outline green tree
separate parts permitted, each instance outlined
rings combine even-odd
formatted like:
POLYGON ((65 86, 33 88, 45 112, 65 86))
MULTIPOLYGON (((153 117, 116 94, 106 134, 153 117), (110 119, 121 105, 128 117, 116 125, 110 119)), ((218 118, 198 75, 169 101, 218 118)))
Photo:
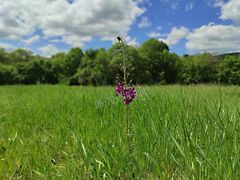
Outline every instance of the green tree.
POLYGON ((207 53, 203 53, 205 54, 200 54, 192 56, 184 56, 182 59, 182 65, 183 65, 180 73, 181 79, 180 81, 185 84, 198 83, 211 83, 216 82, 217 76, 217 66, 219 62, 219 61, 218 57, 207 53))
POLYGON ((238 56, 239 57, 230 56, 226 56, 223 61, 219 64, 218 69, 218 78, 221 83, 236 85, 240 85, 240 57, 238 56))
POLYGON ((169 51, 165 50, 164 50, 161 56, 161 64, 159 66, 160 78, 160 82, 163 81, 162 83, 171 84, 176 82, 177 81, 178 81, 179 72, 181 68, 181 66, 180 59, 178 55, 174 53, 169 53, 169 51))
POLYGON ((79 48, 72 48, 65 56, 64 61, 64 65, 65 75, 66 77, 70 77, 74 75, 77 71, 78 67, 79 68, 81 62, 81 58, 82 59, 84 55, 82 50, 79 48))
POLYGON ((65 58, 66 54, 63 52, 59 52, 61 53, 58 53, 52 56, 51 59, 52 64, 53 62, 53 67, 52 67, 54 71, 58 77, 59 81, 64 82, 64 81, 66 78, 65 73, 66 75, 65 68, 65 58))
POLYGON ((53 66, 51 62, 46 62, 42 60, 38 61, 32 61, 25 63, 19 63, 16 67, 16 78, 18 82, 18 83, 25 84, 47 83, 49 83, 53 84, 58 83, 58 79, 57 75, 54 71, 54 70, 53 66))
POLYGON ((85 52, 86 55, 92 60, 94 60, 98 53, 98 51, 101 51, 102 49, 97 50, 99 49, 95 50, 96 49, 87 49, 85 52))
POLYGON ((9 64, 12 62, 10 60, 8 54, 3 48, 0 48, 0 63, 9 64))
POLYGON ((14 73, 14 67, 10 65, 5 65, 0 63, 0 85, 11 84, 15 83, 14 75, 13 71, 14 73))
POLYGON ((89 84, 94 85, 106 85, 111 80, 107 79, 109 78, 109 63, 108 54, 105 49, 99 49, 98 51, 94 51, 94 57, 92 53, 86 53, 82 60, 82 62, 79 68, 77 73, 70 79, 69 84, 72 85, 78 85, 76 84, 85 85, 89 84), (90 59, 93 58, 95 59, 90 59))
POLYGON ((71 85, 87 85, 91 84, 91 78, 92 68, 91 70, 92 66, 92 61, 86 54, 82 59, 82 61, 80 67, 78 69, 76 74, 70 78, 68 84, 71 85))
POLYGON ((100 49, 97 53, 93 62, 92 72, 91 76, 92 82, 94 85, 105 85, 111 82, 110 81, 109 75, 110 77, 109 68, 109 59, 107 51, 104 49, 100 49))
POLYGON ((157 39, 150 39, 142 44, 142 45, 139 49, 140 54, 143 59, 145 68, 143 69, 144 71, 144 75, 147 77, 146 82, 155 83, 161 83, 166 84, 173 83, 177 81, 180 62, 180 61, 179 57, 175 54, 174 53, 170 53, 169 50, 168 46, 164 42, 156 40, 157 39))
POLYGON ((30 61, 33 57, 33 53, 29 50, 25 49, 17 49, 9 53, 9 58, 10 58, 12 62, 26 62, 30 61))
POLYGON ((168 45, 163 42, 155 39, 149 39, 142 44, 139 49, 140 56, 141 56, 144 62, 144 67, 143 72, 148 83, 158 83, 164 80, 162 78, 164 72, 162 70, 164 66, 164 63, 162 55, 163 55, 164 50, 167 51, 169 51, 168 45))

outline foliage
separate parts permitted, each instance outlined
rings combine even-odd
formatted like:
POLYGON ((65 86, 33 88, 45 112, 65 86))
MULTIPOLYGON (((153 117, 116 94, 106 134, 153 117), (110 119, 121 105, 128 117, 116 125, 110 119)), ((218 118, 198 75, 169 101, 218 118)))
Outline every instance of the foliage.
POLYGON ((65 55, 64 60, 64 66, 65 74, 67 77, 72 76, 76 73, 79 66, 81 62, 81 60, 84 54, 83 53, 81 49, 79 48, 73 48, 65 55))
POLYGON ((53 84, 58 83, 58 77, 57 77, 54 69, 53 64, 42 60, 38 61, 33 61, 25 63, 21 63, 17 64, 16 69, 16 77, 15 77, 17 81, 18 82, 22 84, 30 84, 45 83, 49 83, 53 84))
POLYGON ((96 85, 104 85, 108 84, 109 80, 108 77, 110 76, 108 75, 109 67, 108 54, 105 49, 104 49, 97 50, 91 50, 91 54, 90 51, 87 51, 86 55, 82 58, 82 62, 78 69, 77 73, 70 79, 69 84, 72 85, 89 85, 87 84, 96 85), (90 58, 95 58, 93 59, 90 58))
POLYGON ((191 56, 193 57, 187 56, 183 57, 182 60, 182 66, 180 72, 179 79, 181 83, 187 84, 206 83, 213 83, 217 81, 217 66, 220 61, 216 56, 211 56, 213 55, 209 54, 204 53, 206 54, 202 54, 191 56))
POLYGON ((144 65, 143 73, 145 74, 147 83, 157 83, 163 81, 165 81, 163 73, 168 70, 166 69, 165 65, 165 62, 162 57, 163 57, 163 52, 166 55, 169 50, 168 46, 163 42, 161 42, 155 39, 149 39, 143 43, 139 49, 140 57, 141 55, 144 65))
POLYGON ((220 82, 227 84, 240 85, 240 56, 236 57, 238 58, 231 56, 226 56, 223 61, 219 64, 218 69, 218 77, 220 82))
POLYGON ((0 63, 0 85, 8 84, 12 84, 16 83, 13 81, 15 81, 13 71, 14 71, 14 67, 9 65, 5 65, 0 63))
MULTIPOLYGON (((27 49, 17 49, 11 52, 0 49, 0 73, 1 84, 15 84, 19 83, 24 84, 49 83, 63 83, 71 85, 113 85, 116 81, 116 74, 122 75, 118 65, 121 61, 120 46, 115 44, 107 50, 103 49, 89 49, 84 51, 80 48, 73 48, 65 53, 58 53, 48 58, 35 55, 27 49)), ((239 84, 239 55, 235 53, 229 56, 224 55, 216 56, 207 53, 194 55, 191 56, 187 55, 180 57, 174 53, 169 52, 169 47, 163 42, 153 39, 149 39, 143 43, 140 47, 126 46, 126 51, 129 61, 132 66, 128 69, 130 73, 130 79, 134 79, 134 83, 141 84, 167 84, 180 83, 184 84, 209 83, 239 84)))
POLYGON ((133 130, 135 135, 133 143, 134 147, 133 162, 133 173, 131 177, 128 173, 128 159, 129 153, 124 130, 125 122, 123 122, 124 108, 121 100, 115 100, 113 87, 81 87, 77 88, 60 85, 54 86, 38 85, 36 86, 8 86, 0 87, 0 138, 0 179, 134 179, 150 179, 240 179, 240 124, 240 116, 239 112, 240 100, 240 88, 235 86, 218 88, 218 86, 161 86, 141 87, 136 90, 140 93, 137 99, 131 104, 134 109, 131 113, 131 120, 134 125, 133 130))

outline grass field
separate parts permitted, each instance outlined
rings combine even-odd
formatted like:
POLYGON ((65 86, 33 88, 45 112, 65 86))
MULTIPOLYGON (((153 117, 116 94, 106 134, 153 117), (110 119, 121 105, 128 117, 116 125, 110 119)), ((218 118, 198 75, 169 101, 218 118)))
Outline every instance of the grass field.
POLYGON ((138 96, 130 106, 130 119, 133 125, 133 142, 132 152, 130 153, 127 145, 124 115, 124 106, 119 98, 114 97, 114 87, 83 87, 49 86, 40 85, 36 86, 6 86, 0 87, 0 179, 18 178, 29 179, 104 179, 128 179, 133 177, 143 179, 240 179, 240 87, 196 86, 168 86, 138 87, 138 96))

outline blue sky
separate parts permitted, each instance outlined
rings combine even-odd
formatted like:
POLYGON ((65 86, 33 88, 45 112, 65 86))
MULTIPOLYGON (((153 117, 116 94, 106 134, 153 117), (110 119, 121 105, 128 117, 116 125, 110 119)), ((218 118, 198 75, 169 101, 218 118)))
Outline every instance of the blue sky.
POLYGON ((1 0, 0 5, 0 46, 8 50, 12 50, 18 48, 25 48, 30 50, 37 54, 48 56, 61 51, 66 51, 72 47, 80 47, 85 50, 91 48, 110 47, 116 40, 116 35, 123 35, 129 44, 139 46, 143 42, 150 38, 155 38, 166 43, 170 46, 170 50, 180 55, 208 52, 218 54, 239 51, 240 38, 240 0, 90 0, 43 0, 39 1, 25 0, 1 0))

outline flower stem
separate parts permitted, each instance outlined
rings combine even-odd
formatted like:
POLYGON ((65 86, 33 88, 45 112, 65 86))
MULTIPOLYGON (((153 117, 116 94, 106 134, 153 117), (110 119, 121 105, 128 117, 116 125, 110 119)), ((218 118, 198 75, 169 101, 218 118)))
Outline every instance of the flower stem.
MULTIPOLYGON (((127 127, 126 128, 126 136, 127 134, 126 138, 128 143, 128 147, 130 151, 131 141, 131 137, 129 117, 129 108, 127 104, 125 107, 125 118, 127 127)), ((127 63, 127 58, 125 54, 125 45, 123 41, 121 41, 122 49, 123 64, 123 68, 124 84, 124 89, 127 89, 127 66, 126 61, 127 63)))
MULTIPOLYGON (((128 152, 128 164, 127 164, 129 176, 134 178, 134 173, 133 154, 134 148, 133 144, 132 127, 132 123, 130 119, 130 109, 129 104, 135 97, 135 91, 130 81, 130 88, 128 88, 128 73, 127 75, 128 67, 127 60, 128 60, 126 43, 124 41, 121 37, 118 37, 119 43, 120 41, 121 49, 122 61, 122 65, 121 69, 123 73, 123 92, 125 93, 124 96, 125 109, 124 116, 124 122, 126 122, 126 128, 125 126, 124 128, 124 132, 126 132, 126 137, 128 152), (132 98, 130 102, 128 98, 132 98)), ((119 89, 118 92, 119 94, 119 89)))

